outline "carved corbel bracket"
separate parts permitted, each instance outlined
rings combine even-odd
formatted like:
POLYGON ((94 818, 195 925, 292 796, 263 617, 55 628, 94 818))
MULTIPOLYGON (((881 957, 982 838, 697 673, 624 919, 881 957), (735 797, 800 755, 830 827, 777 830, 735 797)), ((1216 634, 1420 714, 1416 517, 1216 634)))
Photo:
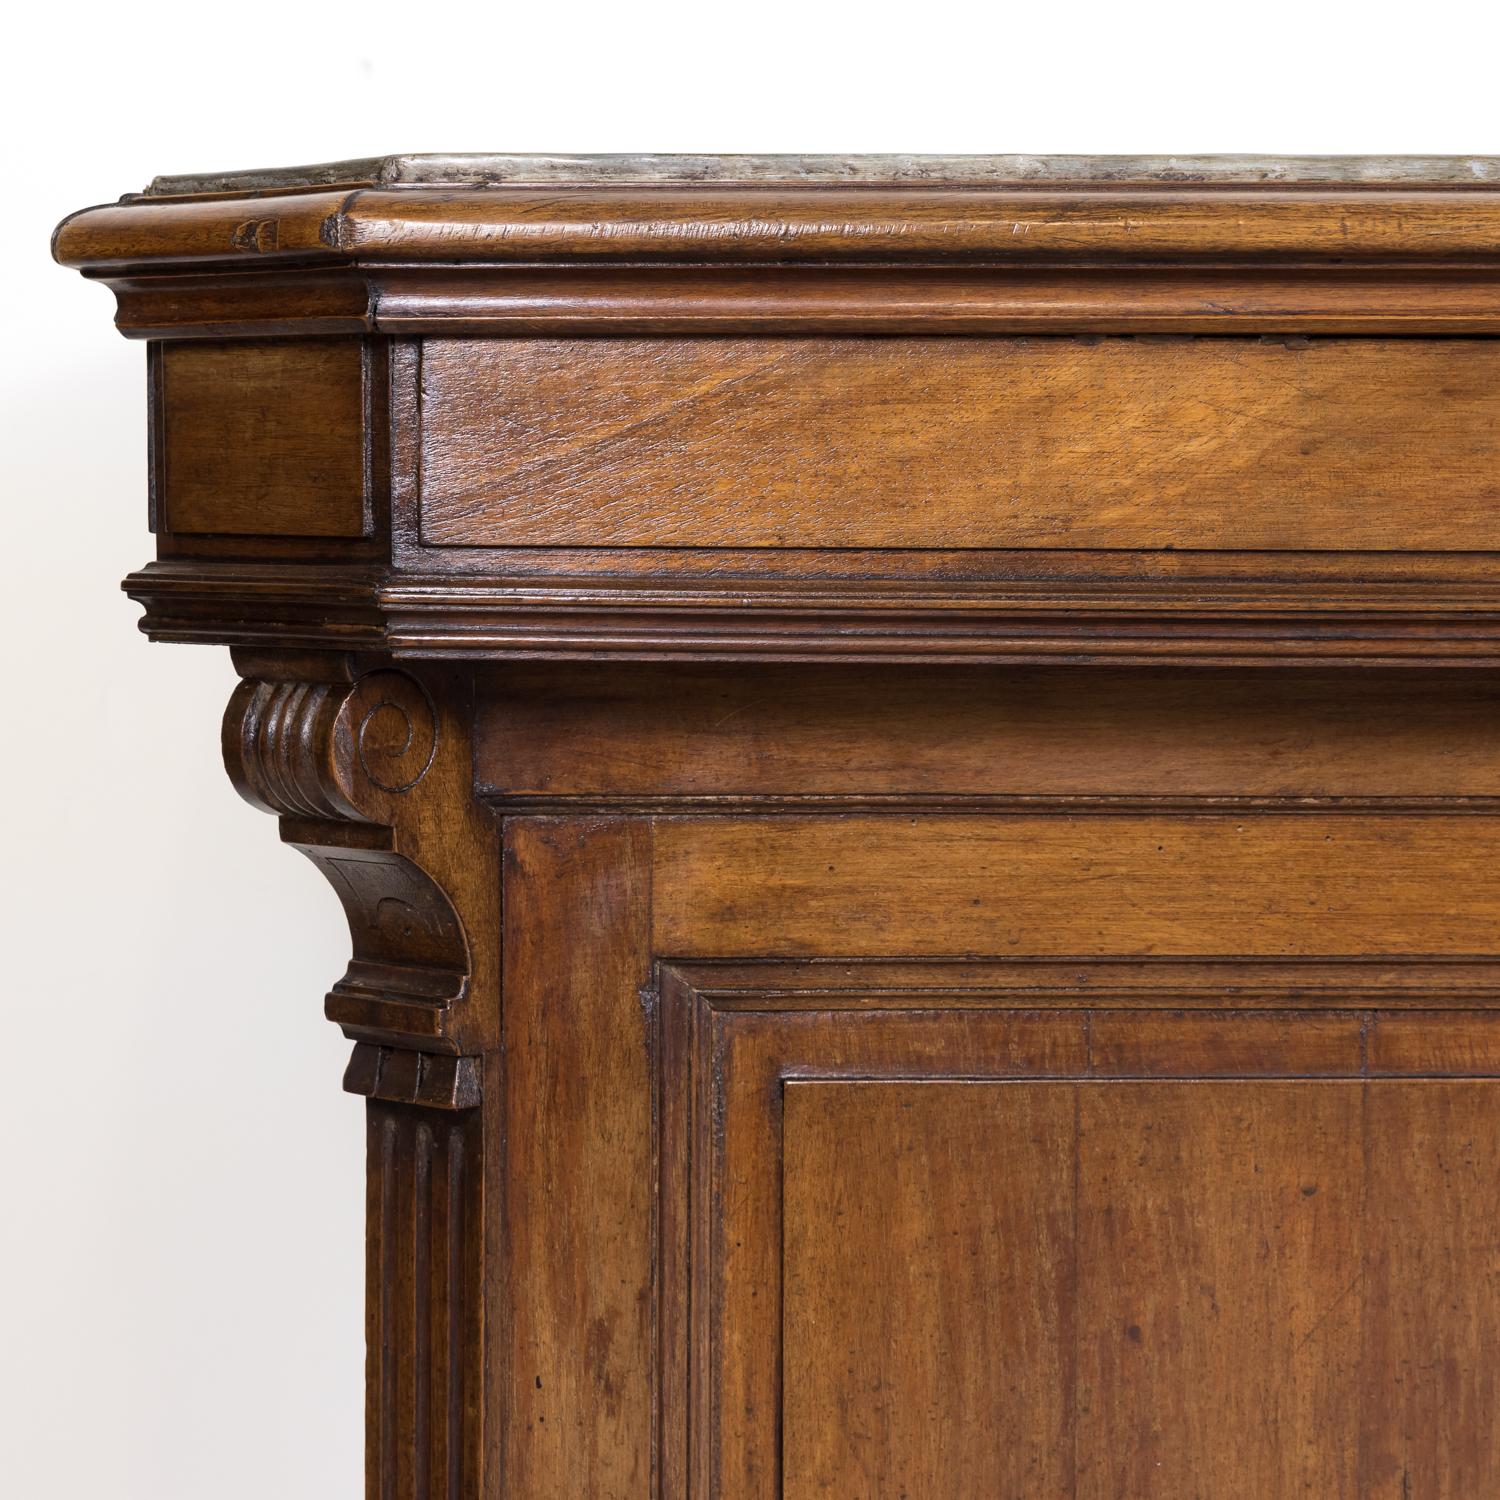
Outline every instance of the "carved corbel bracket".
POLYGON ((471 794, 468 691, 447 679, 428 684, 383 664, 366 671, 348 654, 235 655, 242 678, 226 713, 223 743, 228 774, 247 801, 279 817, 282 837, 313 861, 336 889, 349 921, 353 952, 349 967, 327 996, 326 1013, 357 1044, 344 1086, 369 1097, 446 1108, 468 1108, 479 1102, 480 1060, 498 1018, 498 955, 470 936, 498 934, 497 832, 471 794))

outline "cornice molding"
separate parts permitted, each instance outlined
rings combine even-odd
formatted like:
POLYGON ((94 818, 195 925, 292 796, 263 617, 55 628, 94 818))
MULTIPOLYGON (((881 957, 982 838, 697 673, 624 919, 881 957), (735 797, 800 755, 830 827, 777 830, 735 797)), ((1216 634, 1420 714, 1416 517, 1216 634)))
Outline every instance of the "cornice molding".
POLYGON ((113 286, 121 331, 136 337, 227 337, 292 332, 721 332, 1484 333, 1500 328, 1500 189, 1487 182, 1144 184, 1076 181, 1016 186, 658 183, 572 182, 551 186, 367 187, 134 198, 71 215, 53 237, 57 259, 113 286))
POLYGON ((153 639, 289 651, 361 648, 405 659, 498 660, 957 662, 1343 666, 1404 665, 1500 666, 1500 579, 1439 577, 1384 581, 1299 578, 1280 583, 1185 577, 1087 583, 1009 580, 941 586, 874 580, 823 586, 790 580, 740 580, 725 584, 661 580, 650 586, 592 578, 506 580, 351 569, 343 578, 321 567, 313 594, 326 589, 343 607, 319 617, 306 568, 179 560, 150 565, 126 579, 124 589, 146 608, 141 628, 153 639))
MULTIPOLYGON (((126 580, 151 636, 278 651, 370 651, 411 660, 485 659, 1382 665, 1500 665, 1500 553, 1420 553, 1432 533, 1396 531, 1391 551, 1196 553, 1165 526, 1156 553, 1053 550, 1048 533, 1028 552, 766 547, 756 552, 669 545, 626 551, 603 524, 572 550, 505 530, 506 546, 459 545, 430 512, 423 433, 443 401, 424 397, 421 340, 429 334, 470 341, 480 365, 486 339, 886 334, 1453 338, 1444 358, 1475 364, 1459 335, 1500 335, 1500 166, 1492 161, 1213 162, 857 161, 399 157, 266 174, 166 180, 153 193, 75 214, 58 227, 55 255, 116 290, 122 332, 155 340, 262 340, 235 355, 272 354, 304 337, 365 339, 366 420, 346 441, 364 445, 372 535, 266 536, 252 485, 186 531, 160 506, 162 560, 126 580)), ((1484 521, 1487 369, 1468 376, 1462 501, 1484 521)), ((181 402, 200 392, 207 423, 177 446, 211 454, 230 379, 190 379, 193 351, 168 344, 156 363, 183 365, 181 402)), ((1281 475, 1289 513, 1324 461, 1309 443, 1281 475)), ((491 516, 549 503, 547 495, 514 495, 506 469, 482 496, 491 516)), ((487 412, 458 411, 466 461, 488 461, 487 412)), ((1444 412, 1437 371, 1422 376, 1436 446, 1444 412)), ((450 409, 482 372, 453 365, 443 397, 450 409)), ((1457 522, 1441 545, 1486 544, 1485 526, 1457 522)), ((311 375, 287 410, 313 410, 323 389, 311 375)), ((1346 450, 1370 419, 1361 411, 1338 419, 1346 450)), ((1163 439, 1141 472, 1172 463, 1163 439)), ((1337 548, 1344 535, 1329 521, 1316 542, 1337 548)))

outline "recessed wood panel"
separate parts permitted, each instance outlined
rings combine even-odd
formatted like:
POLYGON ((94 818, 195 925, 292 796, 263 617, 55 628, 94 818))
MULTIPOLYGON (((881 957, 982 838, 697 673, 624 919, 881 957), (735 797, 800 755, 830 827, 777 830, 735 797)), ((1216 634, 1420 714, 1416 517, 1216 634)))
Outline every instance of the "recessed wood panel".
MULTIPOLYGON (((1272 1081, 1101 1084, 837 1081, 787 1082, 782 1117, 782 1491, 791 1500, 827 1495, 1044 1496, 1081 1500, 1204 1494, 1230 1500, 1309 1494, 1379 1500, 1470 1500, 1500 1485, 1490 1350, 1500 1333, 1500 1284, 1493 1259, 1494 1158, 1500 1144, 1493 1085, 1272 1081)), ((742 1297, 724 1339, 775 1338, 771 1322, 742 1297)), ((723 1408, 730 1446, 761 1413, 723 1408)), ((728 1233, 754 1233, 752 1222, 731 1203, 728 1233)), ((729 1181, 746 1166, 730 1140, 729 1181)))
POLYGON ((1070 1087, 797 1083, 787 1086, 784 1114, 784 1284, 783 1493, 787 1500, 827 1496, 942 1496, 954 1500, 1071 1495, 1075 1326, 1073 1317, 1075 1104, 1070 1087))
POLYGON ((477 546, 974 549, 1047 548, 1462 551, 1500 548, 1500 351, 1492 340, 1321 340, 1289 344, 1246 339, 767 338, 679 340, 429 340, 422 355, 422 534, 430 543, 477 546))
POLYGON ((1500 1251, 1496 1228, 1500 1220, 1500 1097, 1495 1083, 1373 1084, 1368 1092, 1363 1143, 1367 1203, 1361 1285, 1365 1312, 1360 1376, 1364 1392, 1360 1482, 1354 1492, 1363 1500, 1469 1500, 1500 1492, 1500 1251))
POLYGON ((1224 1500, 1355 1495, 1362 1393, 1357 1379, 1362 1325, 1381 1322, 1382 1307, 1365 1303, 1361 1282, 1366 1188, 1361 1150, 1362 1092, 1358 1083, 1258 1083, 1079 1086, 1074 1309, 1081 1337, 1074 1395, 1078 1469, 1072 1500, 1208 1495, 1224 1500))
POLYGON ((165 344, 160 354, 158 465, 164 529, 177 533, 301 537, 358 538, 369 533, 363 348, 357 340, 283 340, 165 344))
POLYGON ((884 816, 657 820, 654 924, 657 952, 681 956, 1125 955, 1254 956, 1481 954, 1492 951, 1500 924, 1500 865, 1494 856, 1500 823, 1493 817, 1278 814, 1236 816, 884 816))

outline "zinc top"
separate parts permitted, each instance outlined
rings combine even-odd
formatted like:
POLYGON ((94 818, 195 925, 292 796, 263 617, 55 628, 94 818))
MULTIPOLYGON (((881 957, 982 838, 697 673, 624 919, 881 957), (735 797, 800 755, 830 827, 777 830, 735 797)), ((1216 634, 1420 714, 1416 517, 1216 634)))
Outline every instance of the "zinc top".
POLYGON ((298 167, 159 176, 146 191, 152 196, 277 190, 332 185, 451 187, 622 185, 893 186, 971 187, 1143 185, 1242 186, 1252 185, 1475 186, 1500 182, 1500 158, 1432 156, 1321 156, 1259 157, 1244 155, 1163 156, 827 154, 584 154, 443 153, 381 156, 298 167))

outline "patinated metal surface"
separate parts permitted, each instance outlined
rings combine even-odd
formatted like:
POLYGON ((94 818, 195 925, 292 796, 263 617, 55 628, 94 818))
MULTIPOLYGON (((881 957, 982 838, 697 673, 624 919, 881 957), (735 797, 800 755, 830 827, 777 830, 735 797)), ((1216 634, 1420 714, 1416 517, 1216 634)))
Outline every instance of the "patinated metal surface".
POLYGON ((393 155, 297 167, 160 176, 146 190, 153 195, 264 190, 342 184, 476 187, 489 185, 658 183, 938 185, 989 186, 1024 184, 1395 185, 1486 185, 1500 182, 1500 157, 1440 156, 1318 156, 1186 155, 1180 156, 735 154, 731 155, 466 153, 393 155))

